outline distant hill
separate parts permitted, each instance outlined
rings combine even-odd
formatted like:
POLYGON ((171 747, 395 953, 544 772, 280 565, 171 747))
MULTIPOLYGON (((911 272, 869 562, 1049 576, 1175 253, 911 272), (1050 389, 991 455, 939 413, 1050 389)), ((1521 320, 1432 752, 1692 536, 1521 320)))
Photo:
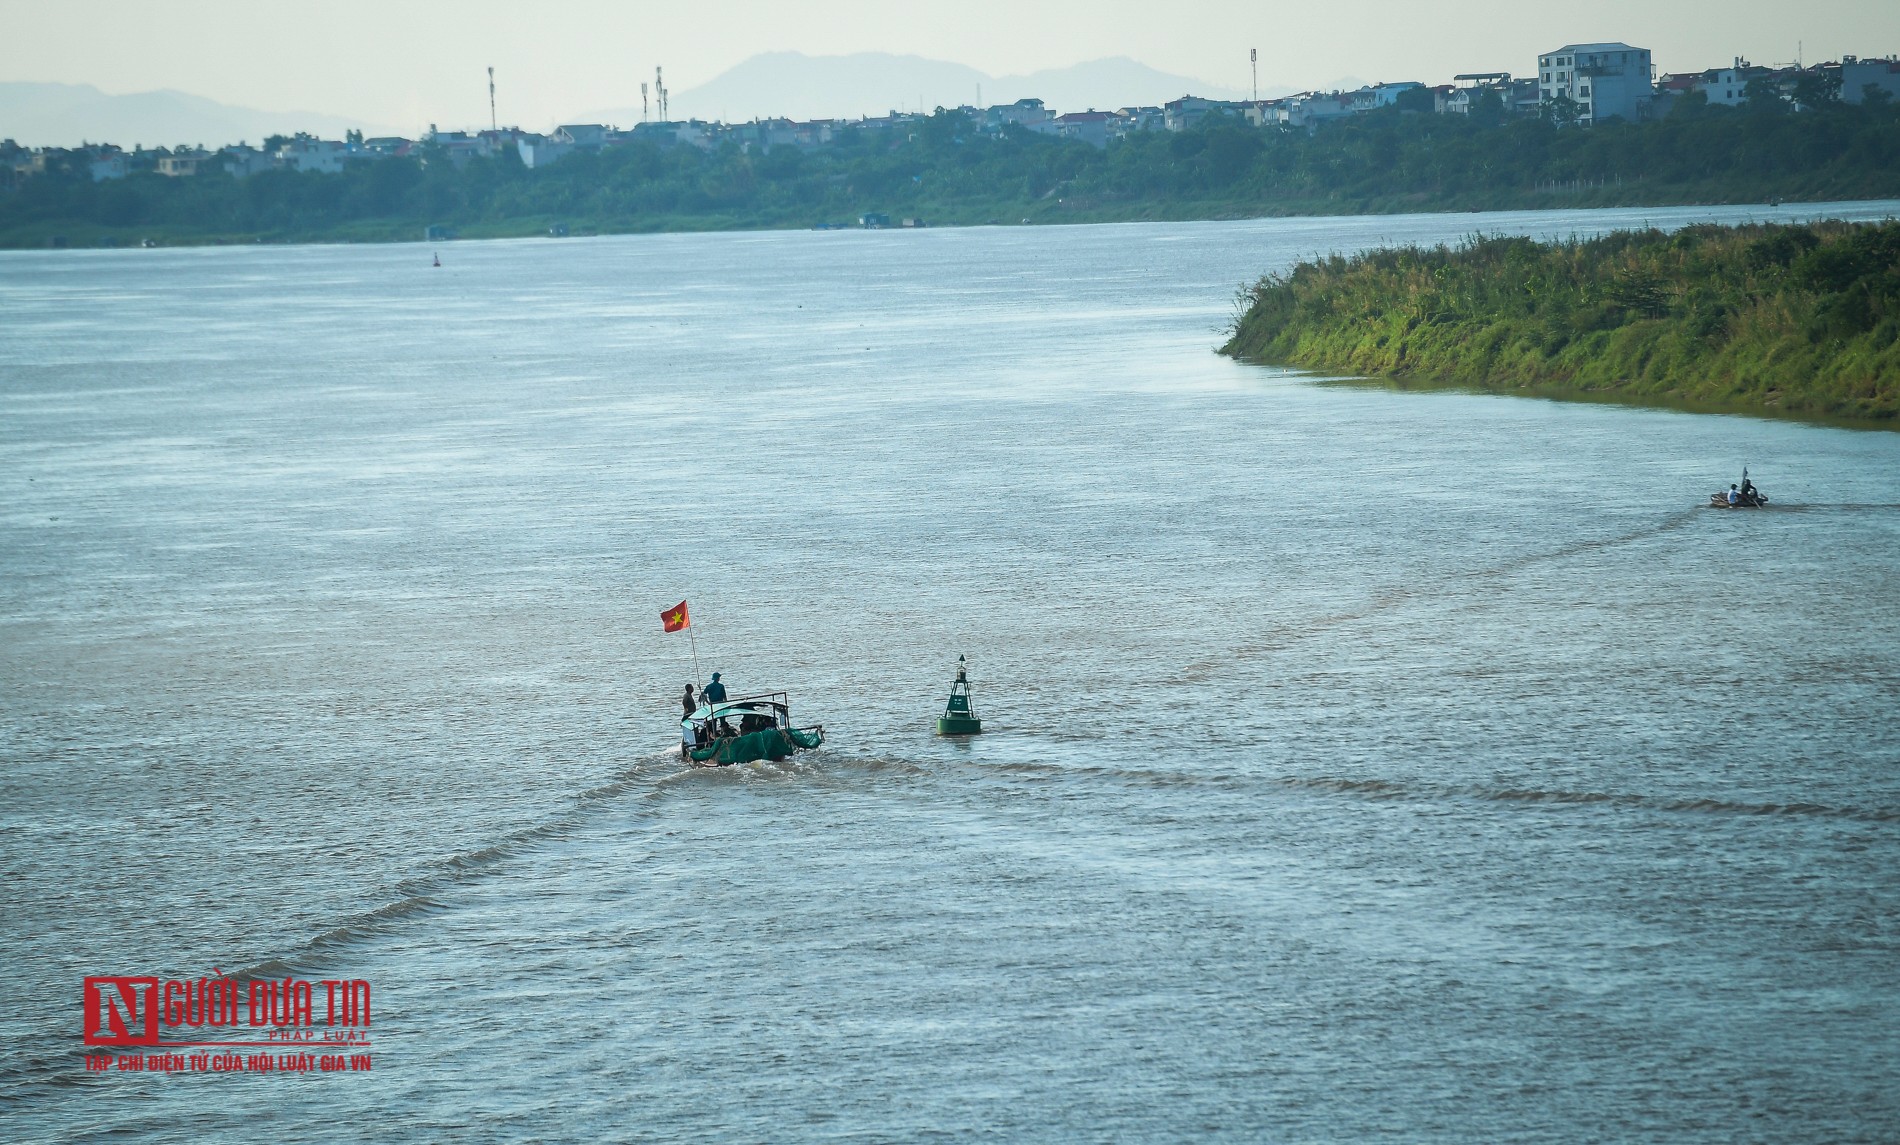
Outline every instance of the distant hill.
MULTIPOLYGON (((872 53, 815 57, 796 52, 773 52, 752 57, 706 83, 671 95, 671 117, 742 121, 760 117, 843 118, 975 103, 979 97, 986 106, 1034 96, 1059 111, 1107 109, 1128 105, 1155 105, 1188 94, 1240 100, 1249 94, 1190 77, 1162 72, 1123 56, 1017 76, 994 77, 965 65, 907 55, 872 53)), ((607 109, 584 118, 625 125, 640 120, 639 107, 607 109)), ((1262 88, 1263 97, 1290 93, 1291 88, 1262 88)))
POLYGON ((83 142, 111 142, 128 148, 136 143, 150 147, 200 143, 214 147, 243 140, 257 144, 270 134, 303 131, 338 139, 346 129, 363 129, 370 135, 390 133, 385 126, 329 115, 298 111, 274 112, 233 106, 171 90, 111 96, 90 85, 47 83, 0 82, 0 136, 27 146, 73 146, 83 142))

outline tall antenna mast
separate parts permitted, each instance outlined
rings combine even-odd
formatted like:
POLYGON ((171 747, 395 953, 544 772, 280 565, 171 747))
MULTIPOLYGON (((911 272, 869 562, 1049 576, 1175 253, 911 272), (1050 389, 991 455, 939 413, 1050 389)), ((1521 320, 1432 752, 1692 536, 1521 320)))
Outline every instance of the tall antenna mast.
POLYGON ((668 122, 665 104, 665 92, 663 84, 662 67, 656 66, 654 83, 655 91, 655 99, 659 117, 662 122, 668 122))
POLYGON ((1252 70, 1252 95, 1253 101, 1258 102, 1257 56, 1257 48, 1250 48, 1250 62, 1252 70))
POLYGON ((494 69, 491 65, 487 68, 488 76, 488 84, 491 106, 491 130, 498 130, 498 122, 496 116, 494 69))
POLYGON ((640 86, 642 97, 642 123, 648 122, 649 118, 648 105, 648 90, 649 86, 646 82, 642 82, 640 86))

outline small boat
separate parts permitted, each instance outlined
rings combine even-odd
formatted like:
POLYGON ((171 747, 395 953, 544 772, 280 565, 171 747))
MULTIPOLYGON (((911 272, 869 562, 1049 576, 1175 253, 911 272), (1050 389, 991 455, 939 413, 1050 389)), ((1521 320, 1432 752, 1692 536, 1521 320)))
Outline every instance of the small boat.
POLYGON ((698 766, 723 766, 759 760, 781 760, 797 751, 819 747, 824 741, 822 724, 796 728, 791 722, 787 692, 773 692, 702 705, 690 716, 683 719, 681 753, 698 766))
POLYGON ((982 731, 981 721, 974 710, 968 681, 965 657, 960 654, 958 658, 957 670, 943 715, 937 720, 937 735, 956 736, 977 734, 982 731))
POLYGON ((1708 507, 1724 509, 1742 509, 1767 507, 1768 497, 1752 484, 1745 467, 1740 486, 1733 486, 1727 491, 1719 491, 1710 495, 1708 507))

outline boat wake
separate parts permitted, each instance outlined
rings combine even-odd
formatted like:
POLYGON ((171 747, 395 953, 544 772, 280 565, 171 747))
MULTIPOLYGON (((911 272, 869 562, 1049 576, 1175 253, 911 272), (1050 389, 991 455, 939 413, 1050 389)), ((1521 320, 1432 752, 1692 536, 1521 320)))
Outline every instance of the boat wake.
POLYGON ((1473 581, 1507 577, 1534 567, 1553 564, 1589 553, 1647 540, 1683 527, 1698 519, 1697 510, 1682 510, 1656 523, 1613 536, 1586 539, 1505 561, 1458 576, 1443 576, 1434 583, 1388 588, 1373 593, 1360 607, 1283 626, 1261 639, 1237 647, 1229 654, 1187 664, 1172 682, 1185 685, 1200 685, 1228 670, 1233 663, 1279 652, 1291 645, 1398 608, 1412 601, 1448 597, 1458 592, 1468 593, 1473 581))
POLYGON ((1813 802, 1752 802, 1713 798, 1671 798, 1628 793, 1443 785, 1403 785, 1374 780, 1288 777, 1276 780, 1281 786, 1364 795, 1376 798, 1434 801, 1469 799, 1508 804, 1552 806, 1590 806, 1601 805, 1666 813, 1732 816, 1803 816, 1871 822, 1900 822, 1900 808, 1839 806, 1813 802))
MULTIPOLYGON (((383 905, 341 918, 326 929, 275 956, 225 973, 236 983, 315 975, 332 966, 348 947, 397 932, 421 918, 453 907, 453 892, 490 875, 507 862, 578 830, 590 815, 636 794, 646 799, 662 799, 678 785, 711 782, 756 783, 826 775, 826 766, 814 760, 764 762, 716 768, 685 765, 671 748, 640 759, 610 780, 576 792, 567 804, 540 821, 514 830, 493 843, 433 861, 424 873, 393 884, 382 895, 383 905)), ((33 1054, 0 1065, 0 1107, 29 1098, 34 1089, 92 1085, 98 1077, 74 1072, 68 1053, 33 1054)), ((854 761, 875 769, 900 765, 896 761, 854 761)))
POLYGON ((277 978, 318 969, 344 947, 391 933, 415 918, 449 908, 448 894, 541 845, 573 833, 593 811, 622 802, 627 795, 641 792, 646 799, 660 799, 684 785, 711 783, 752 784, 828 777, 838 762, 872 770, 926 770, 905 761, 887 759, 833 760, 829 766, 820 755, 719 767, 695 766, 682 762, 672 750, 662 750, 638 762, 612 780, 577 792, 565 808, 540 822, 513 831, 497 842, 436 861, 431 872, 404 880, 391 887, 385 905, 347 917, 302 944, 278 956, 243 968, 229 976, 240 982, 277 978))
POLYGON ((390 887, 385 905, 340 919, 335 925, 283 954, 238 970, 229 976, 240 982, 276 978, 317 969, 340 950, 367 939, 389 934, 416 918, 449 907, 443 899, 455 889, 479 879, 503 863, 575 830, 591 812, 644 789, 650 797, 657 797, 667 782, 687 777, 693 769, 681 767, 669 752, 661 752, 642 760, 612 780, 577 792, 566 806, 540 822, 517 829, 492 844, 436 860, 428 873, 406 879, 390 887))
POLYGON ((1658 813, 1739 817, 1808 817, 1876 823, 1900 822, 1900 807, 1856 806, 1797 800, 1783 802, 1751 801, 1704 797, 1676 797, 1613 792, 1427 783, 1360 777, 1278 775, 1245 771, 1194 772, 1119 766, 1073 766, 1054 763, 1020 761, 978 764, 986 772, 1038 784, 1074 780, 1121 782, 1156 788, 1204 788, 1250 793, 1273 789, 1331 794, 1373 801, 1432 803, 1489 803, 1530 807, 1623 809, 1658 813))

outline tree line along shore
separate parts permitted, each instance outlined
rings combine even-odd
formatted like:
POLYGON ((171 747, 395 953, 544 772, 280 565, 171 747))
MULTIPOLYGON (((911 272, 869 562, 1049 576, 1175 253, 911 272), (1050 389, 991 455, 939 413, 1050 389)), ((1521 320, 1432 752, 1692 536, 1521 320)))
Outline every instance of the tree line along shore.
POLYGON ((1524 238, 1475 236, 1456 248, 1399 247, 1309 261, 1255 283, 1221 352, 1237 358, 1426 385, 1780 416, 1900 430, 1900 221, 1875 224, 1693 226, 1677 232, 1625 231, 1587 240, 1543 243, 1524 238))
POLYGON ((1900 105, 1879 101, 1793 112, 1777 101, 1727 108, 1687 99, 1662 120, 1581 127, 1548 120, 1426 115, 1390 108, 1302 130, 1215 118, 1182 132, 1138 132, 1104 147, 1020 130, 984 137, 960 111, 939 111, 901 132, 852 128, 819 150, 666 147, 642 142, 530 170, 511 152, 456 164, 429 149, 336 172, 266 170, 241 180, 217 172, 173 179, 150 172, 94 183, 83 170, 47 171, 0 193, 0 247, 423 240, 425 235, 479 237, 846 225, 866 215, 916 218, 933 225, 1208 219, 1286 215, 1868 199, 1900 196, 1900 105))

